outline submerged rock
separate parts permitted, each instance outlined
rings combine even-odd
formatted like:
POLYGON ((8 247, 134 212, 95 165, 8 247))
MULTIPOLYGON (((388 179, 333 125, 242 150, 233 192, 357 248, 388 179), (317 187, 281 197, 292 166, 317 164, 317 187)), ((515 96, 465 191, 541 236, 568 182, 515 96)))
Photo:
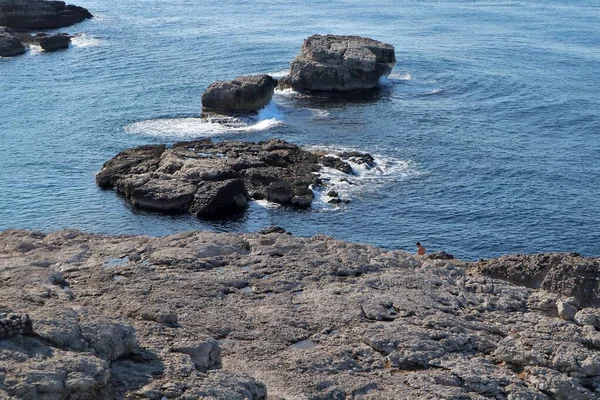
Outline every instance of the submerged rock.
POLYGON ((240 76, 231 81, 219 81, 212 84, 208 87, 202 96, 203 113, 211 112, 231 114, 256 112, 264 107, 270 102, 277 84, 277 80, 268 75, 256 75, 254 76, 240 76))
MULTIPOLYGON (((299 208, 310 207, 314 196, 310 186, 322 184, 318 175, 322 164, 327 164, 327 157, 304 150, 293 144, 274 139, 264 142, 227 142, 214 143, 208 140, 175 143, 171 149, 162 145, 144 146, 123 151, 106 163, 96 177, 97 185, 107 189, 114 188, 123 195, 136 207, 162 212, 187 212, 202 218, 225 217, 245 208, 249 199, 266 200, 299 208)), ((334 166, 343 172, 352 172, 350 166, 338 158, 334 166)))
POLYGON ((72 5, 67 5, 61 1, 29 0, 0 0, 0 26, 5 26, 11 28, 22 30, 33 30, 56 29, 72 25, 83 21, 88 18, 92 17, 91 13, 85 8, 72 5))
POLYGON ((288 87, 302 91, 322 91, 345 92, 376 88, 381 77, 389 75, 396 62, 394 46, 368 38, 356 36, 322 35, 313 35, 306 39, 302 45, 300 54, 291 62, 289 75, 279 80, 282 88, 288 87))
MULTIPOLYGON (((450 260, 419 258, 401 251, 387 251, 370 246, 339 241, 323 235, 306 238, 284 234, 282 229, 270 228, 264 233, 237 233, 186 232, 164 237, 134 236, 110 236, 70 231, 47 233, 13 230, 0 232, 0 307, 9 317, 0 317, 3 327, 17 325, 31 316, 34 331, 0 338, 0 399, 126 399, 130 398, 181 399, 279 399, 532 399, 546 400, 597 399, 600 394, 600 337, 598 308, 581 308, 572 320, 562 320, 557 313, 556 295, 477 274, 476 264, 450 260), (69 284, 75 296, 64 297, 60 286, 49 281, 48 274, 56 269, 69 284), (108 270, 102 263, 108 258, 125 258, 129 261, 108 270), (116 272, 129 278, 119 285, 112 278, 116 272)), ((565 298, 563 305, 576 305, 578 300, 565 298)), ((599 273, 588 277, 597 281, 599 273)))

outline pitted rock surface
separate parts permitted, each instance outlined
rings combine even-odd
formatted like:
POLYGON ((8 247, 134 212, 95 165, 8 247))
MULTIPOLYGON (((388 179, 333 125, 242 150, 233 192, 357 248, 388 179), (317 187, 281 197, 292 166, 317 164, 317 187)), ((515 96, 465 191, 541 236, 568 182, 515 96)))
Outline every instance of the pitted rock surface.
POLYGON ((290 87, 296 90, 305 91, 320 91, 347 92, 374 88, 378 86, 380 77, 389 75, 396 62, 394 46, 373 39, 356 36, 324 35, 313 35, 304 40, 300 54, 291 62, 289 75, 280 80, 280 88, 290 87))
MULTIPOLYGON (((249 199, 266 200, 299 208, 310 207, 314 196, 310 186, 322 185, 318 172, 326 164, 351 175, 352 169, 348 163, 338 158, 303 150, 297 145, 274 139, 260 143, 203 140, 176 143, 170 149, 163 145, 144 146, 123 151, 106 163, 96 177, 97 184, 104 188, 115 188, 118 193, 122 194, 135 206, 156 211, 190 213, 202 218, 218 217, 235 213, 245 208, 249 199), (330 159, 336 159, 335 165, 326 163, 330 159)), ((368 159, 368 154, 357 153, 368 159)))
POLYGON ((190 232, 159 238, 143 236, 107 236, 70 231, 51 233, 8 231, 0 232, 0 302, 6 310, 31 315, 35 335, 0 339, 0 398, 168 398, 265 399, 267 395, 275 399, 597 399, 600 395, 600 338, 598 309, 582 307, 571 321, 558 318, 556 294, 478 275, 476 265, 453 260, 429 260, 398 251, 392 253, 371 246, 341 242, 322 235, 301 238, 275 231, 261 234, 226 234, 190 232), (147 315, 177 315, 174 324, 143 317, 147 315), (67 287, 47 278, 59 272, 67 287))

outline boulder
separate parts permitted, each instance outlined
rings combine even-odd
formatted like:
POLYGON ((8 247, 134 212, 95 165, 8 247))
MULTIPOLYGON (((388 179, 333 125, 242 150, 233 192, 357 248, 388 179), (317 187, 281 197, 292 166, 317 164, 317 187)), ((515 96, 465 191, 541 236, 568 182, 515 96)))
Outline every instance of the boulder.
POLYGON ((0 57, 12 57, 10 56, 20 55, 25 53, 25 48, 23 44, 19 38, 13 30, 5 28, 0 26, 0 57))
POLYGON ((374 88, 378 86, 380 77, 389 75, 396 62, 394 46, 368 38, 356 36, 322 35, 313 35, 306 39, 302 45, 300 54, 293 60, 290 66, 290 74, 281 80, 279 85, 283 88, 290 87, 295 90, 306 91, 320 91, 347 92, 374 88))
POLYGON ((39 33, 32 37, 32 41, 40 46, 43 50, 47 52, 51 52, 59 50, 68 48, 71 42, 71 37, 67 34, 64 33, 54 34, 39 33))
POLYGON ((61 1, 27 0, 0 0, 0 26, 5 26, 11 28, 22 30, 32 30, 55 29, 72 25, 83 21, 93 16, 87 9, 72 5, 67 5, 61 1))
POLYGON ((219 81, 215 82, 208 87, 202 96, 203 113, 211 111, 219 113, 250 113, 258 111, 267 105, 273 96, 274 90, 277 85, 277 80, 268 75, 257 75, 253 76, 240 76, 231 81, 219 81))

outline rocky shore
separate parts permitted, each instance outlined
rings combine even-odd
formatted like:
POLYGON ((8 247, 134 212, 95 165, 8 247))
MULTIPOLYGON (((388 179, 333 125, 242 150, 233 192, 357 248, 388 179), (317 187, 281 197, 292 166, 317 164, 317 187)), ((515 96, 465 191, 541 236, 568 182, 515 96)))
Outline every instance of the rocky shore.
POLYGON ((0 339, 0 397, 10 399, 378 399, 597 399, 600 395, 600 312, 588 294, 598 290, 598 260, 563 254, 503 257, 471 264, 451 259, 419 258, 400 251, 391 252, 365 245, 346 243, 321 235, 304 239, 273 228, 254 234, 183 233, 161 238, 142 236, 107 236, 71 231, 48 233, 9 230, 0 233, 0 325, 20 327, 0 339), (503 269, 517 285, 484 274, 497 275, 503 269), (561 314, 564 303, 574 308, 574 315, 561 314), (522 276, 537 276, 541 279, 521 280, 522 276))

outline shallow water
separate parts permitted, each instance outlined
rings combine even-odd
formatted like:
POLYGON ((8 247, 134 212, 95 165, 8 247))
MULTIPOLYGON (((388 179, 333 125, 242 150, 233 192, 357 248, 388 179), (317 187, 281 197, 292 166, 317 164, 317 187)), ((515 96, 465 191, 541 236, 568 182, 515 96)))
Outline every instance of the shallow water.
POLYGON ((585 255, 600 256, 600 102, 599 87, 600 51, 596 39, 600 18, 599 3, 582 1, 537 3, 521 1, 378 2, 376 7, 354 0, 324 2, 308 1, 223 1, 218 3, 182 1, 132 3, 121 1, 78 1, 98 17, 63 31, 80 33, 69 50, 48 55, 35 48, 23 56, 0 60, 0 228, 58 229, 73 228, 97 232, 162 235, 184 230, 253 231, 274 223, 298 235, 325 233, 341 239, 412 251, 418 239, 431 251, 444 250, 467 260, 507 253, 575 250, 585 255), (337 208, 317 201, 312 210, 298 211, 254 201, 242 217, 218 222, 203 222, 188 216, 164 216, 132 209, 120 196, 96 188, 93 177, 105 161, 124 148, 149 143, 167 143, 206 136, 220 139, 259 140, 277 137, 307 146, 354 149, 377 154, 382 173, 364 173, 355 187, 338 187, 352 202, 337 208), (289 91, 276 93, 274 105, 245 126, 224 127, 199 121, 201 92, 213 81, 242 74, 267 72, 282 76, 304 39, 312 33, 361 34, 396 45, 398 64, 377 94, 341 98, 305 97, 289 91))

